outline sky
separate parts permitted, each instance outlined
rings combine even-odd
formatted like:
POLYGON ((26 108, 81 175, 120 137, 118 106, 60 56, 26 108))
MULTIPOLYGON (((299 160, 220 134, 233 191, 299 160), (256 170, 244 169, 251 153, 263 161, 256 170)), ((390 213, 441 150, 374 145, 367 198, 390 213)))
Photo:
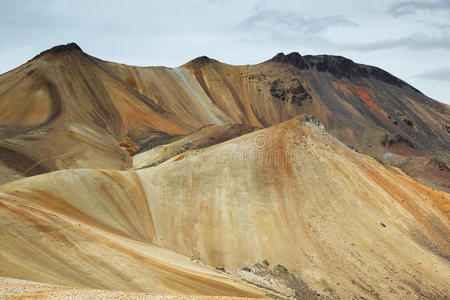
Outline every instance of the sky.
POLYGON ((82 0, 75 1, 59 0, 16 0, 0 2, 0 74, 19 66, 42 51, 56 45, 76 42, 86 53, 105 60, 140 66, 160 65, 174 67, 181 65, 196 57, 204 55, 229 64, 256 64, 269 59, 279 52, 298 52, 303 55, 327 54, 344 56, 356 62, 377 66, 404 80, 432 98, 450 105, 450 0, 364 0, 310 0, 246 0, 206 0, 148 1, 82 0))

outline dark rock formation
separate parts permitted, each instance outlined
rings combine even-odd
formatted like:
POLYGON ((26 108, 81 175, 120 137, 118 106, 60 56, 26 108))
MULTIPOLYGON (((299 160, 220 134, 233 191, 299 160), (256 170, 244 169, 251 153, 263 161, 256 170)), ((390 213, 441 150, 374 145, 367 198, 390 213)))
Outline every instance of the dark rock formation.
POLYGON ((78 51, 82 52, 82 49, 75 43, 73 42, 65 45, 61 45, 55 46, 49 49, 44 51, 37 55, 32 59, 34 59, 38 58, 46 54, 50 53, 54 54, 59 53, 70 52, 74 51, 78 51))
POLYGON ((216 60, 212 59, 207 56, 201 56, 192 60, 185 64, 186 66, 197 67, 201 67, 201 66, 209 64, 213 62, 216 62, 216 60))
POLYGON ((271 82, 270 88, 270 92, 272 96, 282 101, 290 101, 291 104, 296 104, 297 106, 301 106, 303 101, 307 99, 311 99, 311 97, 305 89, 302 84, 300 80, 296 78, 292 78, 291 80, 287 82, 280 79, 275 80, 271 82))
POLYGON ((297 52, 293 52, 287 55, 283 53, 279 53, 274 57, 270 60, 272 61, 284 63, 292 65, 296 67, 301 70, 308 69, 309 69, 309 65, 305 62, 304 58, 297 52))
POLYGON ((309 55, 303 56, 296 52, 294 52, 287 55, 279 53, 269 61, 285 63, 292 65, 301 70, 315 69, 320 72, 328 72, 338 79, 346 78, 348 79, 362 77, 366 78, 368 77, 372 77, 392 85, 399 87, 409 86, 411 88, 417 91, 417 90, 398 78, 383 70, 377 67, 359 64, 356 63, 351 60, 341 56, 321 55, 313 56, 309 55))
MULTIPOLYGON (((265 279, 270 278, 270 281, 286 287, 294 291, 295 293, 294 299, 322 299, 321 295, 311 288, 301 277, 296 274, 291 273, 285 266, 278 264, 271 268, 269 263, 265 260, 262 264, 258 263, 250 267, 243 267, 242 270, 252 273, 258 277, 265 279)), ((259 287, 274 291, 270 286, 261 285, 265 280, 254 283, 250 281, 244 280, 259 287)), ((334 290, 330 290, 329 293, 334 294, 334 290)), ((278 298, 275 294, 273 298, 278 298)))

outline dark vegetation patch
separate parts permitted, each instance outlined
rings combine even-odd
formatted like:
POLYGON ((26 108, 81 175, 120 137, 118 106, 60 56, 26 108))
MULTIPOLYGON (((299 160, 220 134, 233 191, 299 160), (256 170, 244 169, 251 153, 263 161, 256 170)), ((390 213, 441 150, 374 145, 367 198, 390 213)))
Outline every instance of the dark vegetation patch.
POLYGON ((411 127, 414 127, 414 124, 405 113, 400 111, 396 109, 395 112, 396 115, 400 117, 401 117, 401 118, 405 123, 406 124, 411 127))
POLYGON ((427 166, 432 166, 438 168, 440 171, 445 172, 450 172, 450 170, 446 163, 442 161, 435 157, 434 157, 430 159, 430 160, 427 164, 427 166))
POLYGON ((403 119, 403 120, 408 126, 413 127, 414 124, 412 123, 413 122, 408 119, 403 119))
POLYGON ((386 147, 394 147, 398 146, 405 145, 412 148, 415 148, 413 144, 406 138, 398 134, 385 134, 385 135, 381 141, 381 144, 386 147))
POLYGON ((443 125, 443 126, 446 131, 446 132, 450 134, 450 126, 448 125, 443 125))
MULTIPOLYGON (((258 81, 262 81, 266 80, 267 76, 267 75, 262 73, 260 74, 254 74, 248 75, 247 74, 246 79, 251 81, 255 80, 258 81)), ((241 72, 241 75, 245 74, 241 72)))

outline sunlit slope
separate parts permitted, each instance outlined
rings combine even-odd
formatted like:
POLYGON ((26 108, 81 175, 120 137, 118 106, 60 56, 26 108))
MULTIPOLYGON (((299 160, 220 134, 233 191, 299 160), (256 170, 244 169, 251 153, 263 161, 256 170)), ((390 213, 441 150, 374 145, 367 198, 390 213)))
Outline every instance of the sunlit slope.
POLYGON ((1 231, 0 236, 0 274, 4 276, 70 286, 138 292, 204 295, 234 295, 254 297, 265 293, 212 269, 188 258, 154 246, 155 237, 146 200, 142 196, 140 184, 133 173, 80 170, 78 171, 61 171, 23 180, 21 184, 8 186, 0 198, 1 231))
POLYGON ((147 67, 136 67, 97 60, 99 65, 103 65, 105 69, 108 69, 135 90, 149 99, 151 102, 165 110, 171 112, 176 118, 186 129, 191 131, 205 125, 210 124, 224 125, 226 124, 235 123, 231 118, 217 107, 213 101, 205 92, 192 74, 185 68, 147 67))
POLYGON ((166 110, 176 114, 179 119, 189 120, 198 126, 206 122, 222 125, 223 121, 211 119, 211 115, 218 116, 217 108, 235 123, 243 123, 258 127, 267 127, 290 119, 304 113, 311 114, 336 136, 347 144, 368 152, 380 148, 382 139, 386 133, 403 135, 419 151, 430 154, 442 155, 450 143, 448 134, 450 118, 448 105, 435 101, 393 75, 376 67, 359 64, 343 57, 327 55, 311 56, 302 56, 296 52, 286 55, 280 53, 270 60, 259 64, 238 66, 226 64, 204 56, 195 59, 177 68, 153 67, 137 67, 107 62, 99 61, 138 92, 166 110), (200 107, 209 107, 206 111, 200 107))
POLYGON ((268 61, 254 65, 233 66, 205 57, 199 57, 178 68, 150 67, 136 67, 103 62, 114 73, 140 93, 158 105, 176 115, 181 120, 193 120, 189 123, 198 127, 202 121, 221 125, 225 120, 219 110, 228 117, 228 122, 248 124, 257 127, 267 127, 288 120, 301 114, 311 114, 323 124, 327 131, 344 143, 385 163, 400 167, 422 182, 449 191, 450 170, 439 166, 449 165, 448 150, 450 146, 450 113, 449 106, 431 99, 398 78, 376 67, 358 64, 344 57, 323 55, 315 56, 302 56, 296 52, 286 55, 281 53, 268 61))
MULTIPOLYGON (((206 271, 193 272, 189 259, 165 259, 169 254, 157 247, 173 251, 214 267, 223 267, 234 276, 254 282, 261 274, 255 271, 253 265, 267 260, 271 266, 280 265, 321 295, 337 295, 345 298, 362 295, 367 298, 399 298, 412 296, 445 296, 450 287, 447 279, 449 274, 450 199, 448 194, 423 186, 400 172, 387 169, 374 160, 351 150, 313 124, 295 119, 209 148, 185 152, 155 167, 132 172, 81 170, 55 172, 10 183, 0 187, 2 231, 0 241, 0 274, 4 276, 76 286, 152 292, 175 291, 179 293, 199 293, 213 295, 241 295, 255 292, 220 279, 206 271)), ((267 278, 257 283, 273 287, 267 278)))
POLYGON ((275 99, 269 91, 272 80, 280 76, 283 80, 291 77, 289 73, 283 74, 286 68, 275 69, 271 66, 262 64, 251 66, 236 66, 228 65, 206 57, 200 57, 178 68, 152 67, 137 67, 100 61, 114 73, 140 93, 164 109, 177 115, 178 119, 198 128, 203 124, 215 124, 220 125, 231 123, 246 124, 257 127, 269 126, 295 117, 305 110, 300 105, 275 99))
POLYGON ((136 142, 151 137, 154 132, 163 132, 167 134, 182 134, 186 132, 171 114, 161 109, 102 67, 75 45, 67 45, 54 48, 42 54, 18 68, 0 76, 0 153, 2 154, 0 171, 5 168, 4 175, 17 173, 23 176, 35 175, 58 169, 87 167, 94 168, 125 169, 131 164, 130 153, 136 150, 136 142))
POLYGON ((340 295, 362 295, 366 297, 404 295, 408 293, 445 295, 449 288, 448 277, 450 273, 449 257, 450 253, 449 194, 430 189, 405 176, 389 171, 372 159, 352 151, 314 125, 298 125, 296 119, 286 123, 247 135, 203 151, 191 153, 156 167, 138 171, 147 197, 157 239, 160 246, 188 255, 193 255, 214 266, 222 265, 230 269, 236 269, 267 260, 273 264, 281 264, 320 291, 330 288, 340 295))
POLYGON ((190 134, 169 143, 153 147, 149 150, 133 155, 133 169, 139 169, 157 165, 184 152, 191 150, 195 150, 208 147, 237 137, 249 132, 256 130, 257 128, 243 124, 221 125, 209 125, 202 127, 190 134))
POLYGON ((384 163, 400 167, 415 178, 433 187, 450 192, 449 180, 450 114, 449 106, 429 98, 408 84, 379 68, 358 64, 344 57, 324 55, 305 56, 295 53, 285 55, 281 53, 268 61, 254 65, 233 66, 205 57, 199 57, 177 68, 155 67, 137 67, 103 61, 85 53, 74 43, 47 50, 23 65, 0 76, 0 183, 61 169, 76 168, 100 168, 124 170, 132 166, 132 155, 158 145, 170 143, 174 138, 192 133, 206 125, 228 126, 234 124, 242 124, 258 128, 269 127, 306 113, 312 115, 322 123, 327 131, 344 143, 358 151, 376 158, 384 163))

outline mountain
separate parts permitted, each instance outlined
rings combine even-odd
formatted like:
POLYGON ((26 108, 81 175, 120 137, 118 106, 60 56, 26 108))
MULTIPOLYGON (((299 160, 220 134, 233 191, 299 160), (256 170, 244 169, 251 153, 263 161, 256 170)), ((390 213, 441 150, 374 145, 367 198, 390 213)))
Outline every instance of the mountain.
POLYGON ((449 194, 434 190, 416 182, 398 170, 389 170, 370 157, 354 152, 314 124, 296 118, 281 124, 248 134, 214 146, 184 153, 157 166, 136 171, 81 170, 63 170, 12 182, 0 187, 0 214, 4 229, 0 241, 2 257, 0 268, 3 276, 70 286, 142 292, 224 295, 264 295, 251 286, 292 296, 327 296, 379 298, 416 296, 431 297, 445 296, 450 287, 448 283, 450 248, 449 194), (196 260, 221 271, 220 275, 202 265, 195 265, 196 260), (242 283, 226 281, 230 277, 239 278, 242 283))
POLYGON ((153 295, 268 297, 312 299, 364 298, 368 299, 445 298, 450 288, 447 277, 450 273, 450 169, 450 107, 428 97, 400 79, 376 67, 358 64, 344 57, 324 55, 278 54, 268 61, 255 65, 233 66, 202 56, 176 68, 131 66, 104 61, 84 53, 77 44, 54 46, 23 65, 0 76, 0 275, 0 286, 21 286, 32 291, 31 296, 52 291, 74 295, 104 293, 104 297, 121 297, 125 294, 110 295, 106 290, 153 295), (34 282, 47 283, 37 290, 34 282))
POLYGON ((178 68, 152 67, 135 67, 102 61, 85 53, 74 43, 50 48, 18 68, 0 76, 0 151, 2 155, 0 170, 3 182, 56 170, 71 168, 103 168, 123 170, 129 168, 135 151, 143 151, 211 124, 220 125, 243 124, 258 128, 267 127, 290 119, 300 114, 310 113, 323 124, 328 132, 356 150, 372 156, 385 163, 400 167, 416 179, 437 188, 448 191, 450 126, 449 106, 430 99, 401 80, 378 68, 357 64, 343 57, 327 56, 302 56, 298 53, 280 54, 268 61, 257 65, 231 66, 202 56, 178 68))

